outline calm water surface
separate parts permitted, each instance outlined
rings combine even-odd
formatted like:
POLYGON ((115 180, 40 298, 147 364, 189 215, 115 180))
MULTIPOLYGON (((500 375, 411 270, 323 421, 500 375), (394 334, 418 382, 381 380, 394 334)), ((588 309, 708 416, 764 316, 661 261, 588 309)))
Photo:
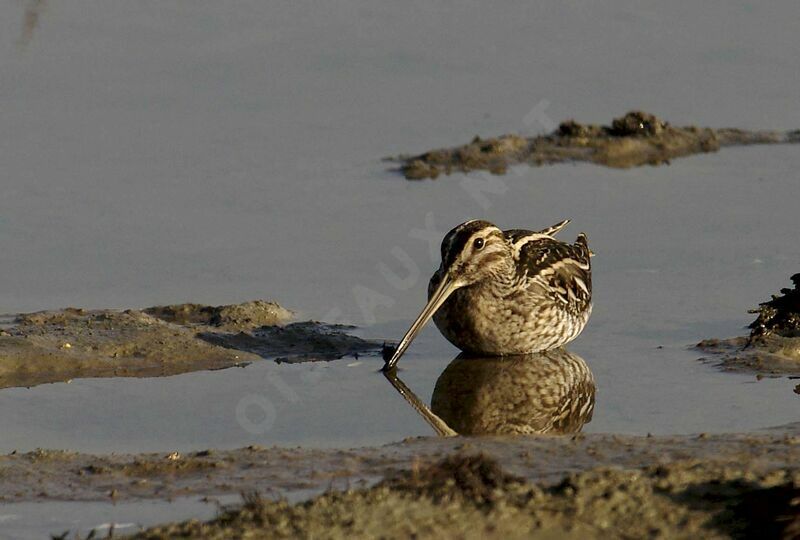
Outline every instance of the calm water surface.
MULTIPOLYGON (((387 171, 380 157, 466 142, 476 134, 542 133, 566 118, 601 123, 640 107, 677 124, 783 129, 799 128, 800 42, 796 38, 800 9, 795 0, 768 3, 720 2, 689 6, 654 2, 521 2, 485 4, 359 2, 111 2, 24 0, 0 4, 0 269, 0 314, 70 306, 127 308, 188 301, 214 304, 272 298, 308 317, 356 323, 365 336, 398 339, 422 305, 443 233, 468 218, 486 218, 505 228, 541 228, 569 216, 568 238, 586 230, 594 252, 595 312, 586 331, 570 348, 590 365, 598 387, 594 416, 585 431, 675 433, 747 430, 799 420, 800 397, 791 391, 796 381, 720 373, 687 347, 702 338, 739 335, 752 317, 745 312, 788 283, 800 264, 798 147, 745 148, 678 160, 668 167, 612 170, 583 165, 515 169, 502 178, 460 175, 412 184, 387 171)), ((169 451, 262 444, 346 447, 386 443, 433 432, 377 372, 378 358, 301 365, 254 364, 245 368, 153 379, 96 379, 0 391, 0 452, 48 447, 93 452, 169 451)), ((213 514, 213 507, 197 501, 109 506, 105 503, 0 505, 0 536, 17 538, 88 529, 114 520, 122 526, 213 514)), ((458 353, 429 327, 401 361, 403 381, 427 401, 439 374, 458 353)))
MULTIPOLYGON (((787 284, 800 263, 798 147, 745 148, 678 160, 668 167, 612 170, 586 165, 515 169, 502 178, 456 175, 431 182, 408 182, 385 169, 382 156, 465 142, 476 134, 544 132, 565 118, 604 123, 634 107, 653 111, 674 123, 783 129, 800 127, 796 98, 800 72, 797 2, 696 6, 691 12, 661 3, 511 3, 499 8, 478 3, 456 16, 448 3, 414 6, 345 1, 326 4, 110 3, 28 1, 0 6, 0 70, 2 193, 0 200, 0 313, 63 307, 134 307, 179 302, 228 303, 257 298, 276 299, 306 317, 353 322, 369 337, 398 339, 422 305, 442 234, 466 218, 487 218, 506 228, 541 228, 570 216, 565 238, 586 230, 594 252, 595 311, 587 330, 570 348, 589 363, 597 383, 596 411, 587 431, 674 433, 746 430, 798 420, 799 402, 791 381, 720 373, 687 347, 703 338, 739 335, 752 317, 745 312, 787 284)), ((432 432, 377 373, 376 357, 305 365, 254 364, 246 368, 154 379, 97 379, 0 391, 0 452, 47 447, 96 452, 164 451, 263 444, 341 447, 384 443, 432 432)), ((458 353, 430 327, 402 360, 403 379, 422 399, 430 398, 437 376, 458 353)))

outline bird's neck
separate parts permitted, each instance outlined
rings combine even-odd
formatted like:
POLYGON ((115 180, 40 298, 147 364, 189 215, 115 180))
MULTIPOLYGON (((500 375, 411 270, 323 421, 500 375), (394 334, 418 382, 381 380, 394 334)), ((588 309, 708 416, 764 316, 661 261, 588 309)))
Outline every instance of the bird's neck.
POLYGON ((489 288, 498 295, 501 295, 514 285, 516 278, 516 269, 513 263, 509 260, 506 264, 497 267, 495 271, 487 278, 482 281, 482 286, 489 288))

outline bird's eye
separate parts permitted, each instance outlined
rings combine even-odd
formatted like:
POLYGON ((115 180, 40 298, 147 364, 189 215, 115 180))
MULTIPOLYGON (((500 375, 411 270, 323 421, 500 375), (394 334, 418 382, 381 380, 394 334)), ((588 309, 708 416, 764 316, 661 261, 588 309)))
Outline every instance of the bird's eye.
POLYGON ((479 250, 483 248, 485 244, 485 242, 483 238, 478 238, 474 240, 473 244, 475 249, 479 250))

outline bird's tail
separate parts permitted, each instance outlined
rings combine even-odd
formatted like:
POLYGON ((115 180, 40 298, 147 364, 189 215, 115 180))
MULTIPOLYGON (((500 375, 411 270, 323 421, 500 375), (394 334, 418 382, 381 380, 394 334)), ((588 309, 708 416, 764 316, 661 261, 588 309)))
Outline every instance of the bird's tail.
POLYGON ((596 254, 588 247, 588 239, 585 233, 580 233, 577 237, 575 243, 581 246, 586 249, 590 256, 594 256, 596 254))

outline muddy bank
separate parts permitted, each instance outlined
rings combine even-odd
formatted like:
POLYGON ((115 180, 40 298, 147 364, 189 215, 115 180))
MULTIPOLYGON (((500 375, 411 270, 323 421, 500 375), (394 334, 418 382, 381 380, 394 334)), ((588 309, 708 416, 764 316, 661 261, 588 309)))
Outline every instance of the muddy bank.
POLYGON ((504 174, 510 166, 521 164, 536 166, 567 162, 587 162, 618 168, 664 164, 675 158, 702 153, 717 152, 721 147, 761 144, 800 143, 800 130, 788 132, 764 131, 750 131, 730 128, 718 129, 693 126, 675 127, 648 112, 632 111, 616 119, 609 126, 584 124, 571 120, 563 122, 553 133, 534 137, 527 137, 511 134, 485 139, 478 137, 466 145, 429 151, 418 155, 402 155, 387 160, 400 163, 400 170, 408 180, 435 178, 442 174, 483 170, 496 174, 504 174))
POLYGON ((524 537, 738 537, 759 529, 775 537, 796 535, 800 474, 800 423, 750 433, 645 437, 608 434, 549 436, 419 438, 381 447, 346 450, 320 450, 252 447, 228 451, 209 450, 186 454, 92 455, 43 450, 0 457, 0 501, 7 503, 29 501, 136 501, 246 494, 244 505, 222 509, 218 518, 207 523, 192 521, 164 525, 141 533, 140 538, 188 537, 195 538, 262 537, 406 537, 413 536, 524 537), (290 505, 288 499, 306 501, 290 505))
POLYGON ((346 333, 356 329, 352 325, 328 324, 312 321, 306 321, 280 326, 263 326, 247 332, 230 333, 210 332, 201 332, 200 337, 207 342, 234 350, 250 352, 264 358, 274 358, 277 363, 292 363, 333 360, 349 356, 358 357, 359 354, 369 353, 377 356, 384 343, 364 340, 346 333))
POLYGON ((749 341, 748 337, 735 337, 724 339, 712 339, 704 340, 697 344, 697 348, 708 355, 700 360, 711 362, 726 371, 754 373, 763 376, 800 375, 800 340, 783 338, 771 338, 757 346, 748 346, 749 341))
POLYGON ((703 359, 713 361, 726 370, 752 372, 764 375, 800 375, 800 274, 796 274, 791 277, 793 288, 783 288, 780 295, 773 295, 771 300, 761 303, 757 309, 749 311, 759 316, 748 326, 751 330, 750 335, 725 339, 709 339, 698 343, 697 348, 713 356, 703 359))
POLYGON ((382 344, 363 340, 345 333, 352 327, 328 325, 316 322, 289 323, 293 313, 272 302, 253 301, 240 304, 221 306, 186 304, 148 308, 144 310, 87 310, 74 308, 20 315, 0 331, 0 387, 29 386, 81 377, 141 377, 164 376, 199 370, 227 368, 266 358, 286 357, 296 361, 327 360, 368 352, 378 353, 382 344))
POLYGON ((327 450, 250 447, 236 450, 208 450, 183 454, 174 453, 93 455, 47 450, 0 456, 0 500, 7 502, 55 500, 110 500, 170 499, 182 496, 211 496, 254 491, 280 496, 373 484, 378 479, 431 464, 450 454, 482 452, 498 460, 508 472, 540 485, 547 486, 561 482, 566 474, 609 466, 632 470, 681 461, 710 462, 727 466, 746 464, 752 472, 764 473, 787 468, 797 468, 800 463, 800 422, 778 428, 743 434, 656 436, 649 437, 606 434, 579 434, 567 436, 519 436, 419 438, 380 447, 343 450, 327 450))
POLYGON ((172 538, 176 536, 196 538, 264 537, 349 538, 354 537, 565 538, 601 538, 690 537, 719 538, 758 536, 769 538, 796 538, 800 533, 800 473, 797 469, 754 474, 748 467, 684 461, 647 467, 637 471, 602 468, 571 474, 554 486, 538 486, 505 471, 498 461, 484 454, 458 454, 389 478, 370 489, 328 492, 304 504, 291 505, 284 501, 266 499, 254 493, 246 495, 243 507, 224 509, 218 518, 206 523, 191 521, 152 528, 134 537, 146 539, 172 538))

